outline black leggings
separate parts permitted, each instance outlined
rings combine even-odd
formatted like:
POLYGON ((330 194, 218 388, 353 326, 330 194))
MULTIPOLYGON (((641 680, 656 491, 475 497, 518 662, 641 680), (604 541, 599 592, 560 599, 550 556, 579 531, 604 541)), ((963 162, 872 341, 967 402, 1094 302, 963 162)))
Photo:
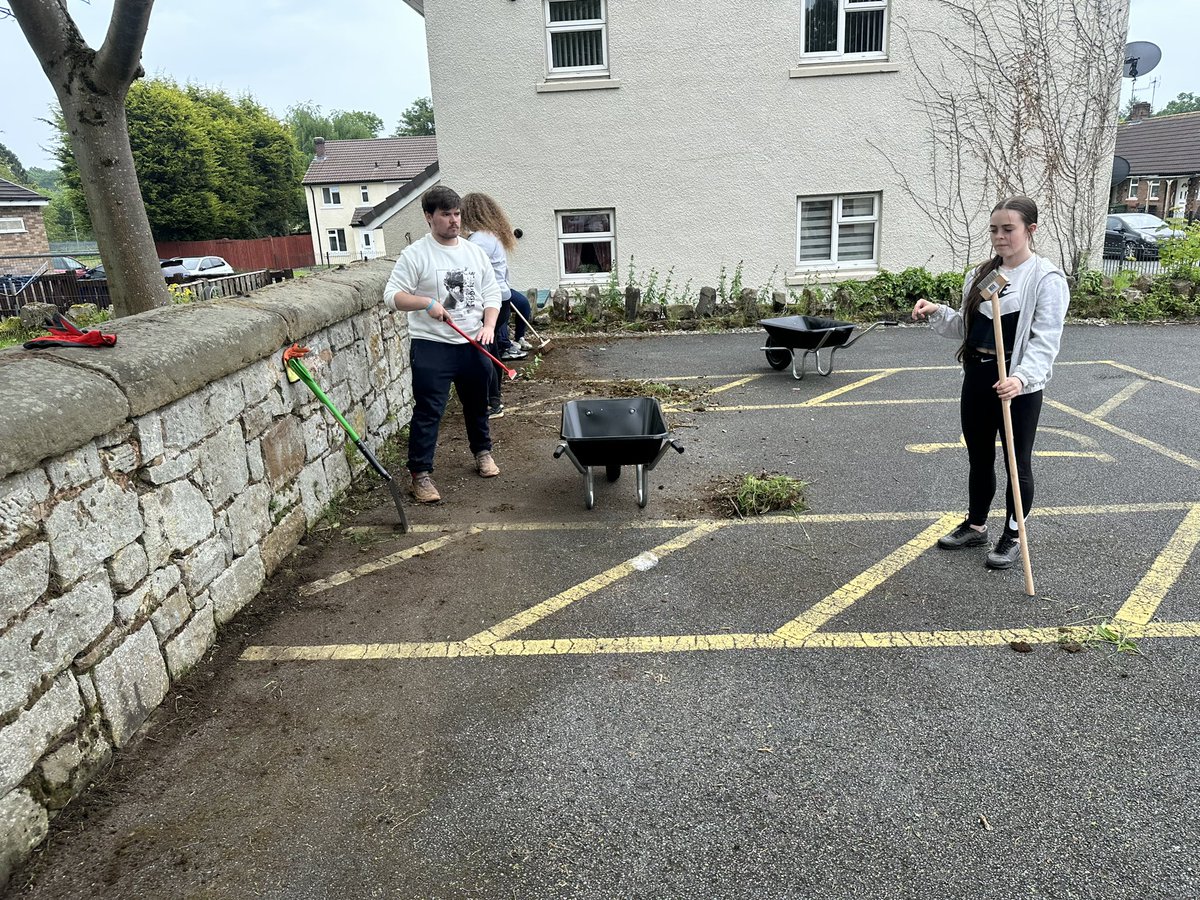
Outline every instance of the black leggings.
MULTIPOLYGON (((960 405, 961 426, 969 457, 969 507, 968 522, 974 525, 985 525, 996 488, 995 469, 996 438, 998 433, 1003 445, 1005 439, 1001 403, 993 386, 998 380, 998 367, 995 360, 968 354, 964 361, 964 376, 960 405)), ((1033 447, 1044 394, 1038 391, 1013 398, 1010 404, 1015 453, 1023 510, 1027 516, 1033 507, 1034 485, 1031 463, 1033 447)), ((1007 478, 1005 528, 1016 516, 1010 482, 1007 478)))

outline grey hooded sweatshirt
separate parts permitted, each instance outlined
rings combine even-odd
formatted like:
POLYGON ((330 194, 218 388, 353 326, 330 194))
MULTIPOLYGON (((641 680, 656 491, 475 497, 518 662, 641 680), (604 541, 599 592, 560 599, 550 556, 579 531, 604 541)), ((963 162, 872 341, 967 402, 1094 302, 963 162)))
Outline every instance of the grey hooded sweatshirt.
MULTIPOLYGON (((1035 256, 1035 271, 1021 283, 1019 294, 1020 313, 1008 374, 1023 381, 1022 394, 1029 394, 1043 389, 1052 377, 1052 367, 1058 353, 1064 321, 1070 298, 1066 277, 1062 269, 1043 257, 1035 256)), ((938 310, 929 316, 930 326, 940 335, 961 341, 964 336, 964 319, 960 311, 940 303, 938 310)), ((964 286, 964 301, 975 276, 976 268, 967 277, 964 286)))

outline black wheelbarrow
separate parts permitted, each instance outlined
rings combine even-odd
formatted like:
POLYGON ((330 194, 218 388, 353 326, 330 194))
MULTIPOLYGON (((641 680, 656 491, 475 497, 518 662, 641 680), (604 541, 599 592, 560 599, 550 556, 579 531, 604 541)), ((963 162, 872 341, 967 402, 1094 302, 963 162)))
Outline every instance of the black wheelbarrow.
POLYGON ((594 468, 603 467, 610 483, 619 479, 622 466, 635 466, 638 506, 645 508, 648 499, 647 472, 655 467, 669 447, 683 454, 685 448, 671 437, 659 401, 649 396, 617 399, 585 399, 568 401, 562 405, 561 439, 554 452, 556 460, 565 453, 585 479, 585 503, 587 510, 594 507, 594 468))
POLYGON ((760 320, 759 324, 766 329, 768 336, 764 348, 767 363, 775 370, 782 370, 791 365, 793 377, 798 380, 804 377, 807 358, 813 355, 818 375, 827 376, 833 372, 833 357, 838 349, 848 347, 878 326, 896 326, 898 322, 886 320, 876 322, 855 334, 856 324, 822 317, 796 315, 792 316, 760 320), (820 352, 827 349, 826 364, 822 366, 820 352), (803 351, 799 356, 799 368, 797 369, 797 351, 803 351))

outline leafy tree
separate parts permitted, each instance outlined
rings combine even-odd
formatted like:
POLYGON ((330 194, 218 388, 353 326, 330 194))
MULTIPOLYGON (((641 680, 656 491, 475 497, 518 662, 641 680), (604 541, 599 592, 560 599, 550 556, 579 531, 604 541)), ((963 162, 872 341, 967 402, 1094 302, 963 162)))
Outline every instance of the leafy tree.
POLYGON ((310 103, 302 103, 290 107, 283 120, 290 130, 296 147, 304 156, 305 165, 314 155, 313 142, 317 136, 328 140, 373 139, 378 137, 383 128, 383 122, 376 114, 364 111, 347 111, 335 110, 327 115, 323 113, 320 106, 310 103))
POLYGON ((1189 92, 1181 92, 1176 98, 1168 102, 1155 116, 1161 116, 1200 111, 1200 95, 1189 92))
POLYGON ((115 0, 104 42, 97 50, 87 45, 63 0, 7 0, 7 7, 17 21, 55 91, 61 108, 66 137, 79 174, 78 187, 85 197, 108 278, 114 315, 123 316, 171 303, 158 262, 149 221, 140 194, 125 114, 125 100, 131 84, 144 73, 139 62, 154 0, 115 0))
MULTIPOLYGON (((222 91, 200 86, 182 88, 169 80, 149 80, 132 86, 126 105, 130 143, 149 220, 158 240, 202 240, 220 238, 249 238, 288 233, 308 221, 299 181, 303 165, 293 148, 287 128, 251 97, 232 99, 222 91)), ((57 152, 69 196, 79 208, 83 191, 78 170, 63 142, 57 152)))
POLYGON ((32 184, 28 171, 24 168, 16 154, 0 142, 0 165, 1 169, 0 176, 24 186, 31 186, 32 184))
POLYGON ((31 185, 41 191, 51 194, 61 191, 63 187, 62 174, 61 169, 45 169, 34 166, 29 166, 28 171, 31 185))
POLYGON ((435 128, 434 113, 431 98, 417 98, 402 114, 401 119, 395 131, 393 136, 410 136, 435 135, 435 128))

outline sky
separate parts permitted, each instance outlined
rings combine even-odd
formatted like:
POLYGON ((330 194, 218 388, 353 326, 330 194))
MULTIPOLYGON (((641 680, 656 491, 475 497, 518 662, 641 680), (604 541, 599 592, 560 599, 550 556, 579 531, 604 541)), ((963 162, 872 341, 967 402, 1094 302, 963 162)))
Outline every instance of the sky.
MULTIPOLYGON (((357 0, 353 4, 295 0, 159 0, 154 6, 141 60, 147 75, 221 88, 233 96, 249 93, 280 118, 295 103, 312 102, 324 109, 360 109, 376 113, 384 121, 383 137, 392 134, 404 110, 416 99, 430 94, 423 18, 400 0, 357 0)), ((46 149, 53 141, 53 129, 41 122, 57 100, 17 22, 0 18, 0 57, 6 73, 0 89, 0 141, 11 149, 25 166, 55 167, 46 149)), ((69 7, 87 43, 95 49, 102 43, 113 5, 112 0, 69 0, 69 7)))
MULTIPOLYGON (((142 55, 146 74, 221 88, 234 96, 248 92, 280 118, 293 103, 312 102, 325 109, 363 109, 383 118, 386 136, 393 131, 402 112, 416 99, 430 94, 423 19, 400 0, 361 0, 349 5, 309 0, 157 0, 142 55)), ((0 21, 0 56, 6 75, 0 102, 0 138, 27 166, 54 167, 47 150, 54 134, 40 119, 48 117, 55 95, 14 20, 0 21)), ((1164 57, 1156 71, 1138 79, 1138 99, 1152 99, 1157 110, 1181 92, 1200 93, 1200 69, 1195 68, 1194 47, 1188 47, 1196 26, 1198 0, 1132 0, 1129 39, 1157 43, 1164 57)), ((110 0, 69 0, 69 6, 86 40, 95 48, 102 41, 112 7, 110 0)), ((1128 100, 1132 84, 1124 80, 1121 102, 1128 100)))

